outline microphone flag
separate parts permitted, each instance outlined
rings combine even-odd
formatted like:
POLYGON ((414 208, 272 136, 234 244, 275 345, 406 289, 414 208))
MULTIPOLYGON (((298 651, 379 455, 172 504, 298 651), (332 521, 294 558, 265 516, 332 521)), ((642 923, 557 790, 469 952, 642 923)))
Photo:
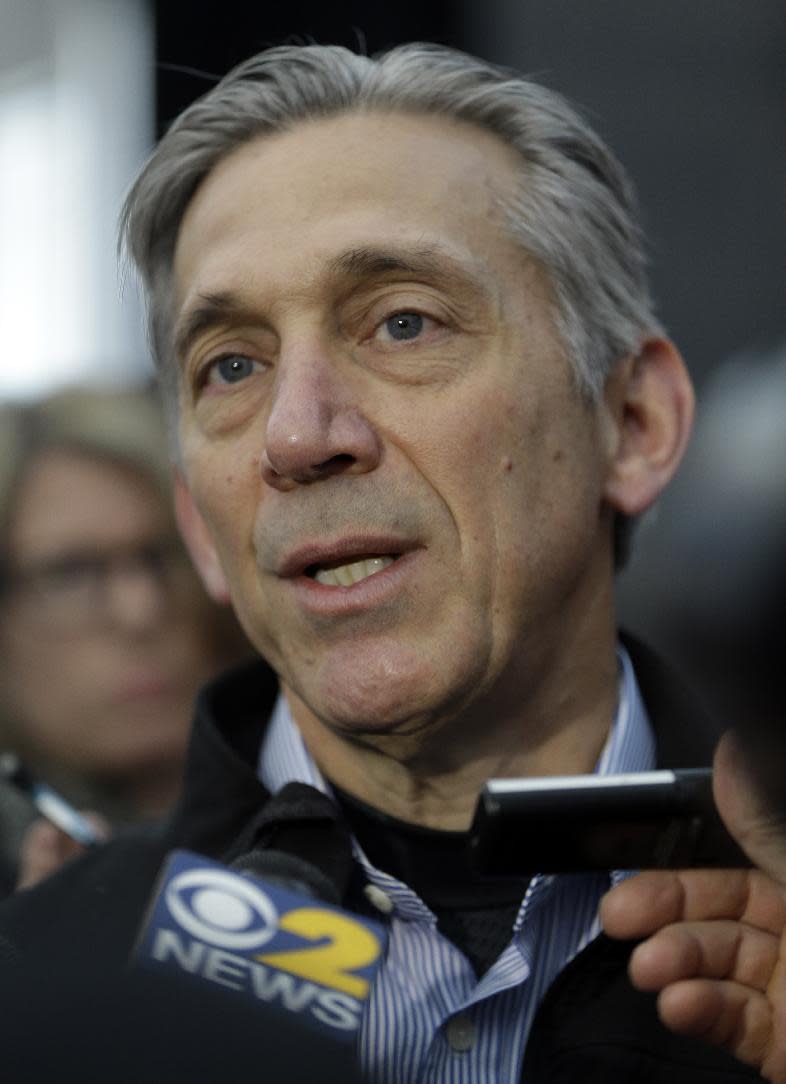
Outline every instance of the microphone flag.
POLYGON ((135 965, 206 984, 214 990, 224 988, 277 1009, 339 1039, 355 1041, 374 976, 387 944, 387 933, 379 923, 248 873, 239 873, 219 863, 186 850, 176 850, 167 859, 132 957, 135 965))

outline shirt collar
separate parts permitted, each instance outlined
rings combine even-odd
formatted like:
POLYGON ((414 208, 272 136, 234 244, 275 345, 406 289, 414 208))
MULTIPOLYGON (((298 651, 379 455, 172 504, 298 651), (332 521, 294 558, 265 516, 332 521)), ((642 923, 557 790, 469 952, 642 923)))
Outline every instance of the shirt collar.
POLYGON ((330 793, 330 788, 307 749, 282 692, 278 697, 261 745, 259 761, 259 777, 270 793, 275 793, 288 782, 296 781, 306 783, 325 793, 330 793))

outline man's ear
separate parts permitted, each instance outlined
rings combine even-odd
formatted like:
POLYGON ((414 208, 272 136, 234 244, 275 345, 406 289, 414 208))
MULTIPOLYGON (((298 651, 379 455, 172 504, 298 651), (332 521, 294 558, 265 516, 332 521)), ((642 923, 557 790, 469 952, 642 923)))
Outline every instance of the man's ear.
POLYGON ((210 596, 219 603, 226 603, 230 601, 229 589, 206 523, 195 503, 187 483, 181 472, 176 467, 174 477, 174 499, 176 520, 181 534, 199 574, 210 596))
POLYGON ((694 395, 690 378, 682 358, 673 343, 664 338, 652 338, 645 341, 637 353, 622 360, 608 378, 604 396, 610 439, 610 458, 604 493, 606 503, 617 511, 628 516, 637 516, 653 504, 674 475, 686 449, 693 423, 694 395))

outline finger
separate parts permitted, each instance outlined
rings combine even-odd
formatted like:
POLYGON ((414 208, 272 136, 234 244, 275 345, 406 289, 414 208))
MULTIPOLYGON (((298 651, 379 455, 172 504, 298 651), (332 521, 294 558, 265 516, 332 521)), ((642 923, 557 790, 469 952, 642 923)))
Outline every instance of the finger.
POLYGON ((766 991, 779 959, 780 941, 775 934, 732 921, 715 921, 682 924, 665 928, 635 949, 630 958, 629 971, 633 984, 644 991, 658 991, 670 984, 690 978, 703 978, 731 980, 758 992, 766 991))
POLYGON ((683 887, 677 875, 671 871, 641 873, 620 883, 608 892, 601 901, 600 916, 604 929, 609 936, 624 939, 643 937, 666 925, 678 921, 683 914, 685 901, 683 887))
POLYGON ((781 815, 768 808, 764 798, 747 768, 743 753, 730 732, 720 740, 714 759, 713 784, 715 801, 722 818, 731 832, 754 863, 782 885, 786 887, 786 825, 781 815))
POLYGON ((764 995, 732 982, 699 979, 676 983, 666 988, 658 997, 658 1012, 663 1023, 672 1030, 724 1047, 741 1060, 757 1066, 764 1064, 773 1047, 772 1007, 764 995))
POLYGON ((736 919, 779 935, 786 923, 786 890, 756 870, 687 870, 683 871, 646 871, 615 886, 603 899, 600 912, 602 923, 609 936, 628 939, 648 936, 664 926, 682 921, 713 919, 736 919))
POLYGON ((749 891, 749 871, 702 870, 698 871, 646 871, 624 881, 607 893, 601 904, 601 918, 605 929, 611 936, 632 938, 645 936, 666 925, 694 918, 739 917, 745 912, 749 891))
POLYGON ((81 811, 81 815, 87 820, 95 831, 99 841, 104 842, 110 839, 112 834, 111 823, 101 814, 92 810, 81 811))
POLYGON ((67 859, 80 851, 80 846, 73 841, 55 826, 43 818, 33 822, 26 832, 21 845, 17 889, 27 888, 33 886, 59 868, 67 859))

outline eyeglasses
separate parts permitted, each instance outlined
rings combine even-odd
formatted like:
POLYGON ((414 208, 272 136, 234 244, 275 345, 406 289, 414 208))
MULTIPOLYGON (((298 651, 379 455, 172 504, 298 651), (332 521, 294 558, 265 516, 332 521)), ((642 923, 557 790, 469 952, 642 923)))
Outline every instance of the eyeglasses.
POLYGON ((3 584, 5 597, 18 606, 20 616, 41 631, 59 635, 69 630, 77 632, 103 627, 111 622, 116 585, 121 581, 148 590, 154 585, 157 599, 169 606, 182 607, 199 596, 194 571, 182 547, 173 539, 162 539, 139 545, 115 548, 109 551, 78 551, 66 553, 27 568, 5 569, 3 584))

